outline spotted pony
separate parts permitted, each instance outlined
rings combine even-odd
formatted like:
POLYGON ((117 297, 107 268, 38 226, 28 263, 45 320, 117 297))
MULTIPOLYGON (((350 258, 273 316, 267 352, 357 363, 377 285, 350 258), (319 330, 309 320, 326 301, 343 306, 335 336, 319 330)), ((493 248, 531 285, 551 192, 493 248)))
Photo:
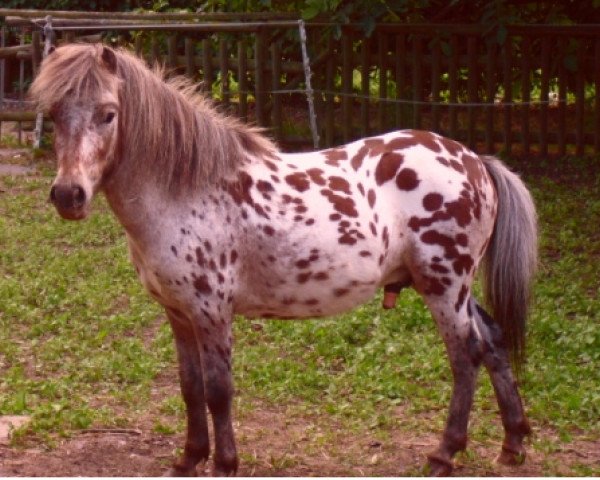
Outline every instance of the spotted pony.
POLYGON ((30 94, 54 121, 58 171, 50 191, 50 199, 63 219, 78 220, 87 217, 93 196, 101 191, 126 232, 132 261, 144 287, 165 309, 173 331, 178 354, 181 387, 187 410, 187 436, 182 456, 168 473, 172 475, 194 475, 198 464, 210 458, 207 408, 214 424, 214 474, 231 475, 237 471, 238 461, 232 423, 232 323, 235 313, 248 317, 303 318, 328 316, 343 312, 372 299, 379 289, 384 289, 384 308, 394 308, 398 292, 409 286, 419 293, 430 310, 445 343, 453 374, 453 390, 447 423, 439 446, 428 457, 432 475, 450 475, 453 455, 466 447, 468 419, 480 364, 487 368, 497 397, 505 433, 499 461, 516 464, 524 455, 523 439, 530 431, 510 363, 522 361, 529 286, 536 267, 537 241, 535 208, 523 182, 496 159, 477 155, 459 143, 430 132, 405 130, 372 137, 329 150, 294 154, 283 153, 259 131, 218 112, 183 79, 166 80, 161 71, 148 69, 141 60, 124 51, 96 45, 69 45, 58 48, 45 59, 30 94), (489 314, 472 295, 472 282, 481 263, 489 314))

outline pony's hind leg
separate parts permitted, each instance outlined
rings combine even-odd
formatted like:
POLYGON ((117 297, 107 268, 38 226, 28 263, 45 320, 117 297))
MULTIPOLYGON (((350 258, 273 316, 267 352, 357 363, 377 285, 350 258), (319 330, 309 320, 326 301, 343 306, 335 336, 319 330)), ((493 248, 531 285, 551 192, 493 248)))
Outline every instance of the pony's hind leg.
POLYGON ((166 310, 174 335, 178 358, 180 382, 182 394, 186 406, 187 420, 187 430, 184 451, 181 457, 166 474, 166 476, 197 476, 196 467, 198 463, 207 461, 210 450, 202 369, 198 344, 190 321, 179 311, 167 308, 166 310))
MULTIPOLYGON (((477 376, 482 359, 478 333, 475 328, 468 302, 473 277, 471 272, 458 276, 449 268, 444 268, 442 277, 436 272, 442 269, 422 269, 423 264, 428 265, 428 262, 420 261, 421 268, 412 268, 415 288, 422 296, 432 314, 445 345, 450 363, 453 379, 453 388, 446 425, 440 442, 436 450, 427 455, 431 476, 449 476, 453 469, 453 457, 457 452, 465 449, 467 444, 467 432, 469 416, 472 406, 477 376)), ((427 258, 424 254, 420 259, 427 258)))
POLYGON ((479 329, 483 337, 483 362, 489 374, 494 388, 500 411, 505 434, 501 452, 498 458, 499 463, 514 465, 522 463, 526 454, 523 444, 524 437, 530 433, 531 429, 525 415, 522 403, 510 364, 502 332, 499 326, 475 300, 471 297, 471 303, 479 329))

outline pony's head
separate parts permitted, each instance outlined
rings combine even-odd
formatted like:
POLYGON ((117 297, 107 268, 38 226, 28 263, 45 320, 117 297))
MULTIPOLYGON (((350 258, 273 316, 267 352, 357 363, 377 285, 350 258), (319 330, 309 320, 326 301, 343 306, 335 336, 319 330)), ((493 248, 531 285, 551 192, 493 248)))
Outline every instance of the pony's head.
POLYGON ((111 48, 96 45, 75 44, 60 47, 52 52, 44 61, 37 77, 31 86, 30 95, 54 122, 55 134, 54 147, 58 165, 57 175, 51 187, 50 199, 61 216, 66 219, 79 220, 87 216, 91 199, 101 187, 113 165, 118 141, 119 119, 119 93, 120 81, 117 75, 117 55, 111 48))

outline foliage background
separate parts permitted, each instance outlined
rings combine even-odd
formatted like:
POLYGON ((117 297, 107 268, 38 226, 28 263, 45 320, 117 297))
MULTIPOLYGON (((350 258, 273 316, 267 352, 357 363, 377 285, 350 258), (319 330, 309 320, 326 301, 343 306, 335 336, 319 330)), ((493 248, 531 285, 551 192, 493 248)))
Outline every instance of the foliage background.
POLYGON ((589 23, 600 18, 600 0, 558 0, 540 1, 516 0, 358 0, 171 0, 3 0, 3 7, 8 8, 65 10, 125 11, 136 10, 168 11, 167 10, 248 12, 263 11, 298 12, 307 20, 324 14, 328 19, 341 23, 352 21, 361 22, 368 30, 377 21, 460 23, 483 23, 491 26, 508 23, 589 23))

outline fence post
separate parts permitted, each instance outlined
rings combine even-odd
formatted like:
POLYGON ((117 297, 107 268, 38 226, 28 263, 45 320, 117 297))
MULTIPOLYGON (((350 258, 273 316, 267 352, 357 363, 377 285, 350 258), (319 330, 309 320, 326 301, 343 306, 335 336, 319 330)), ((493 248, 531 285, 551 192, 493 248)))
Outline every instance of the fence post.
POLYGON ((439 114, 440 108, 438 104, 440 101, 440 73, 441 53, 440 38, 436 36, 433 40, 432 49, 431 85, 433 106, 432 104, 432 130, 435 132, 440 133, 440 121, 439 114))
POLYGON ((495 42, 490 38, 487 43, 486 62, 486 99, 489 106, 486 107, 485 120, 485 148, 487 153, 494 153, 494 106, 496 90, 495 72, 497 48, 495 42))
POLYGON ((564 156, 566 153, 566 124, 565 119, 567 95, 567 73, 565 65, 566 41, 562 38, 560 38, 558 52, 559 65, 558 70, 559 95, 558 113, 558 152, 560 156, 564 156))
POLYGON ((401 33, 396 35, 396 58, 395 69, 396 91, 396 100, 398 100, 396 107, 396 124, 398 128, 405 128, 405 104, 400 101, 405 101, 406 79, 406 39, 405 34, 401 33))
POLYGON ((195 51, 193 39, 189 37, 185 37, 184 42, 185 65, 185 69, 186 75, 189 79, 193 80, 196 76, 195 55, 195 51))
POLYGON ((255 106, 257 123, 261 126, 267 126, 268 124, 266 105, 266 72, 265 70, 267 58, 266 50, 267 46, 265 29, 259 28, 256 33, 255 42, 255 96, 256 102, 255 106))
POLYGON ((550 68, 550 37, 546 36, 542 37, 541 50, 541 66, 540 103, 540 153, 543 159, 548 156, 548 112, 549 90, 550 68))
POLYGON ((228 109, 230 102, 230 92, 229 69, 229 62, 228 55, 229 55, 226 35, 221 35, 219 38, 219 65, 221 81, 221 100, 224 106, 228 109))
POLYGON ((279 39, 272 43, 271 48, 272 81, 273 95, 273 100, 272 121, 275 137, 279 141, 281 141, 283 135, 282 122, 282 105, 281 94, 277 92, 281 89, 281 43, 279 39))
POLYGON ((177 39, 175 35, 169 35, 167 39, 167 63, 169 69, 175 69, 177 66, 177 54, 176 45, 177 39))
POLYGON ((247 92, 248 88, 247 65, 247 47, 246 39, 242 38, 237 44, 238 50, 238 68, 239 102, 239 108, 238 115, 245 121, 247 121, 248 115, 247 92))
POLYGON ((212 61, 211 42, 211 38, 204 38, 202 41, 202 58, 203 80, 203 90, 208 94, 209 98, 212 98, 213 69, 212 61))
POLYGON ((594 151, 598 156, 600 153, 600 38, 597 38, 595 42, 594 67, 595 65, 594 74, 595 101, 594 120, 594 151))
POLYGON ((505 42, 504 48, 503 65, 503 75, 504 97, 503 101, 505 105, 503 106, 504 118, 503 126, 504 128, 504 149, 506 155, 511 155, 512 139, 511 131, 512 127, 511 123, 512 117, 512 105, 511 107, 512 99, 512 40, 509 36, 505 42))
POLYGON ((328 54, 326 64, 325 81, 327 94, 325 100, 326 107, 325 124, 325 146, 329 147, 333 146, 335 140, 334 135, 335 126, 334 121, 334 111, 335 105, 333 92, 334 88, 335 66, 335 57, 334 41, 332 36, 330 33, 327 44, 328 54))
POLYGON ((370 91, 370 49, 371 43, 369 38, 365 37, 362 41, 361 50, 361 93, 362 97, 360 101, 361 105, 361 120, 360 122, 361 134, 364 138, 370 133, 370 127, 369 123, 370 117, 369 113, 370 107, 369 97, 370 91))
POLYGON ((576 109, 575 116, 575 152, 577 156, 582 156, 584 153, 584 122, 585 82, 584 78, 585 72, 584 57, 585 47, 584 40, 580 39, 578 43, 577 56, 577 68, 575 72, 575 111, 576 109))
POLYGON ((379 66, 379 91, 378 114, 378 128, 381 133, 385 130, 385 126, 387 90, 387 66, 386 62, 387 54, 387 34, 383 31, 378 31, 378 37, 377 48, 378 54, 377 59, 379 66))
MULTIPOLYGON (((467 93, 468 102, 472 104, 478 101, 477 87, 478 79, 477 45, 477 37, 470 35, 467 40, 467 62, 468 68, 467 93)), ((476 111, 474 106, 467 106, 467 143, 470 149, 475 149, 476 145, 475 131, 476 111)))
POLYGON ((346 30, 342 37, 342 118, 343 126, 342 128, 343 140, 346 144, 350 139, 352 134, 352 100, 351 96, 352 92, 352 76, 353 72, 352 63, 353 38, 350 30, 346 30))
MULTIPOLYGON (((5 85, 5 79, 6 61, 3 57, 0 60, 0 108, 3 108, 4 101, 5 85)), ((0 47, 4 48, 6 42, 5 38, 6 36, 6 28, 4 25, 0 27, 0 47)), ((2 137, 2 121, 0 118, 0 140, 2 137)))
POLYGON ((456 105, 458 98, 458 84, 457 86, 459 62, 458 39, 456 35, 452 35, 450 39, 451 55, 449 65, 449 100, 451 104, 449 108, 449 114, 450 136, 456 139, 457 135, 457 119, 458 107, 456 105))
POLYGON ((421 106, 420 104, 423 100, 422 66, 422 49, 423 37, 420 35, 415 35, 413 39, 412 52, 413 87, 413 101, 415 102, 413 106, 413 129, 421 129, 421 106))
POLYGON ((522 36, 521 53, 521 75, 522 81, 521 85, 522 89, 522 114, 521 119, 522 141, 523 155, 527 158, 530 153, 530 143, 529 120, 531 93, 531 82, 530 78, 531 70, 531 41, 529 36, 522 36))

